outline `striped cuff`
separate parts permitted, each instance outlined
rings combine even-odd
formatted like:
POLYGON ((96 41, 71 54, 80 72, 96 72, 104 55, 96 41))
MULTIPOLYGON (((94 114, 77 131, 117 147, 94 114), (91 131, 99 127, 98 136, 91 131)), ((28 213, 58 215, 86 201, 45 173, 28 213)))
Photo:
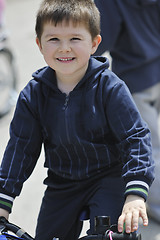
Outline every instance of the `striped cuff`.
POLYGON ((149 186, 146 182, 140 181, 131 181, 127 183, 125 193, 125 197, 129 195, 137 195, 144 198, 146 202, 146 200, 148 195, 149 187, 149 186))
POLYGON ((10 213, 11 213, 13 203, 14 199, 14 198, 9 196, 2 193, 0 193, 0 208, 2 208, 6 210, 10 213))

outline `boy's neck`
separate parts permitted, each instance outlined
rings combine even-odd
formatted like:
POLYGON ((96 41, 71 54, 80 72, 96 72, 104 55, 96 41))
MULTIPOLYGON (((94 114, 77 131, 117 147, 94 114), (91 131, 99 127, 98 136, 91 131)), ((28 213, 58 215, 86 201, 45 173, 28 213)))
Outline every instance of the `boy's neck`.
POLYGON ((58 79, 57 80, 57 84, 58 88, 61 92, 66 94, 69 95, 69 94, 76 86, 81 79, 73 82, 69 81, 62 81, 58 79))
POLYGON ((64 74, 62 78, 58 75, 56 74, 57 79, 57 83, 58 89, 62 92, 67 94, 68 95, 76 86, 81 80, 84 76, 86 72, 87 68, 86 68, 84 72, 76 74, 72 77, 69 75, 70 76, 65 76, 64 78, 64 74))

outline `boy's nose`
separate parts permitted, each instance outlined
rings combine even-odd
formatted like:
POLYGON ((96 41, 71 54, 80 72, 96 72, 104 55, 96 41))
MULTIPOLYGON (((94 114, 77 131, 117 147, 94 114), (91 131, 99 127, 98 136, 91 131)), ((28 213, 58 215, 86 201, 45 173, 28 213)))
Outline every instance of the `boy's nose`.
POLYGON ((66 52, 67 52, 71 51, 71 47, 69 43, 66 41, 62 42, 61 43, 59 49, 59 51, 63 52, 61 51, 66 52))

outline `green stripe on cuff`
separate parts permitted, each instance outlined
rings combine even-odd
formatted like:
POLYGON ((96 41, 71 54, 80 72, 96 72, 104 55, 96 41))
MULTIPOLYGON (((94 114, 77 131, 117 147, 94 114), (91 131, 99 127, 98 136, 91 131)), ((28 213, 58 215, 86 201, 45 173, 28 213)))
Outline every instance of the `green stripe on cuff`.
POLYGON ((126 193, 132 191, 137 191, 142 192, 148 196, 148 192, 145 190, 141 188, 131 188, 125 191, 126 193))
POLYGON ((10 208, 12 208, 12 204, 10 203, 5 202, 0 200, 0 204, 2 204, 10 208))

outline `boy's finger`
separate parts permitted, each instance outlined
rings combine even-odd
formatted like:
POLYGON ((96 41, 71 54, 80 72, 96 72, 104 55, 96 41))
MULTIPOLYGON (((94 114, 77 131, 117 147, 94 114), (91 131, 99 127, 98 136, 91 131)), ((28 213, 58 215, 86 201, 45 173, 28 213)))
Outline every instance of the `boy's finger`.
POLYGON ((125 228, 126 233, 130 233, 131 231, 132 217, 132 213, 127 213, 125 219, 125 226, 126 230, 125 228))
POLYGON ((148 220, 147 213, 146 212, 142 212, 144 213, 140 213, 142 214, 140 215, 143 221, 143 225, 146 226, 148 225, 148 220))
POLYGON ((132 232, 137 230, 138 228, 139 215, 139 211, 135 211, 133 212, 132 223, 132 232))
POLYGON ((119 217, 118 222, 118 230, 119 232, 123 232, 123 228, 125 220, 125 215, 123 214, 119 217))

